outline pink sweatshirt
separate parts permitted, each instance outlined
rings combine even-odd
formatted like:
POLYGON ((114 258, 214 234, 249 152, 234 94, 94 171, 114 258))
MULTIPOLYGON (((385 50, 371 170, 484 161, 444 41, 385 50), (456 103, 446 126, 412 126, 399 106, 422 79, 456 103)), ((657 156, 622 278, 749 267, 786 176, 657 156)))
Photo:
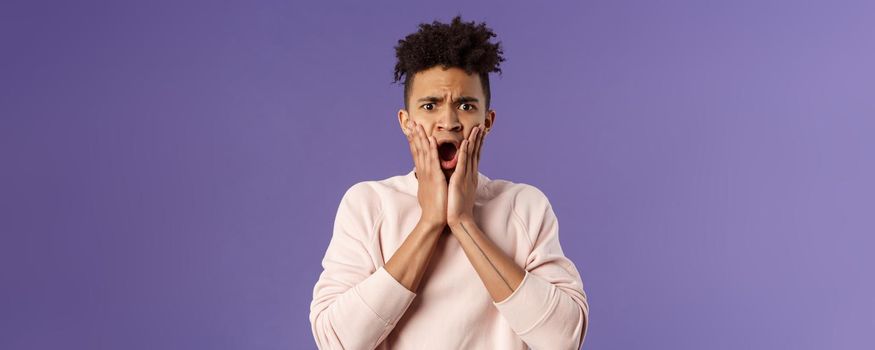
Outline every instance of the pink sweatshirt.
POLYGON ((488 178, 480 172, 474 214, 478 227, 527 272, 517 290, 504 300, 495 303, 454 236, 447 234, 436 246, 417 293, 408 290, 385 270, 384 265, 416 225, 421 213, 417 197, 418 182, 412 169, 408 174, 372 181, 362 181, 351 186, 340 201, 331 238, 322 263, 324 269, 314 287, 309 318, 316 343, 320 349, 530 349, 545 350, 577 349, 585 337, 588 324, 588 304, 580 275, 573 262, 564 256, 558 237, 558 221, 546 196, 533 185, 488 178))

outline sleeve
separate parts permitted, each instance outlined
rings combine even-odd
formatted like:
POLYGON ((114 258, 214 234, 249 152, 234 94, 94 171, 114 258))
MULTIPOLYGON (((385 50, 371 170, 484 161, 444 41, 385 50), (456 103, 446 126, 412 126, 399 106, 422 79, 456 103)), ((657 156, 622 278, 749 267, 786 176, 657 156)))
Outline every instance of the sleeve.
POLYGON ((565 256, 560 245, 558 233, 558 221, 546 196, 536 187, 529 185, 519 193, 514 206, 514 214, 530 235, 535 237, 524 268, 526 272, 524 279, 512 294, 500 302, 493 302, 514 331, 531 349, 579 349, 583 342, 588 326, 588 318, 589 307, 580 274, 572 261, 565 256))
POLYGON ((402 285, 382 267, 376 268, 372 252, 368 249, 378 217, 382 215, 377 194, 366 182, 359 182, 348 189, 341 200, 335 219, 332 237, 322 261, 323 270, 314 288, 309 317, 315 342, 320 349, 374 349, 386 338, 417 295, 402 285))

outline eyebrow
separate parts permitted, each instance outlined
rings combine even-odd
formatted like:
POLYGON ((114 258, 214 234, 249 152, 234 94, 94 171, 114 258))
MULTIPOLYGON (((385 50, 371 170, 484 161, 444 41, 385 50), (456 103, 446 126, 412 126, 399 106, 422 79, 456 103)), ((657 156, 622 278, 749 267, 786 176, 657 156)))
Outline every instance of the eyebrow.
MULTIPOLYGON (((477 98, 469 96, 460 96, 453 102, 457 103, 478 102, 480 101, 477 98)), ((444 97, 427 96, 417 100, 417 102, 444 102, 444 97)))

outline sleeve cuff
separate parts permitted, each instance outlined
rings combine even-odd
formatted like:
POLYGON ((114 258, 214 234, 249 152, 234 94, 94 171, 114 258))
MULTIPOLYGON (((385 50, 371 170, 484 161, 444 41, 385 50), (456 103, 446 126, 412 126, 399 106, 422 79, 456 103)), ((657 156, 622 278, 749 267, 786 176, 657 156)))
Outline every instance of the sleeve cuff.
POLYGON ((518 334, 523 334, 528 332, 539 324, 552 312, 551 308, 556 306, 555 299, 556 287, 544 280, 526 271, 525 277, 515 291, 505 299, 499 302, 493 302, 499 311, 508 322, 511 328, 518 334))
POLYGON ((405 287, 399 282, 381 266, 369 277, 354 287, 355 291, 366 305, 382 320, 388 325, 394 325, 400 318, 415 298, 416 294, 405 287))

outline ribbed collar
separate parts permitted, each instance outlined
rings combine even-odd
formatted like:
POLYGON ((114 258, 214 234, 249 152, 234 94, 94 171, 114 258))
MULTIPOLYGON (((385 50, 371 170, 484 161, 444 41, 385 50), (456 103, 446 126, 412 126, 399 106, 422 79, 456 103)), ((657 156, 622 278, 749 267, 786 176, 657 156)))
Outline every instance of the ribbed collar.
MULTIPOLYGON (((411 194, 416 195, 418 191, 418 180, 415 173, 415 165, 407 174, 402 177, 402 181, 405 189, 411 194)), ((477 189, 478 197, 482 194, 485 188, 491 179, 478 170, 478 178, 477 189)))

